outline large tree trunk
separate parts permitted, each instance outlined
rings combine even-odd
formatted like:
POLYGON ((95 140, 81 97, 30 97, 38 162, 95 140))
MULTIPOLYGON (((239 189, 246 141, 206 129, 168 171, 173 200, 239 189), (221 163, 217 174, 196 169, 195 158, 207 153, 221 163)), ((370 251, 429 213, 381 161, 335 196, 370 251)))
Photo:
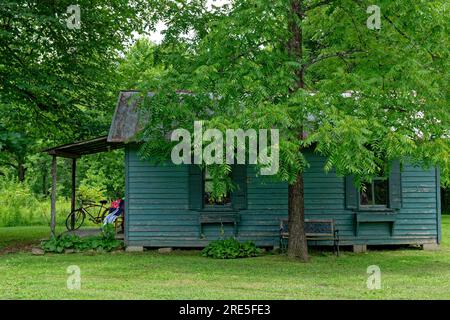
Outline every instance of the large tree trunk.
MULTIPOLYGON (((307 243, 304 226, 305 215, 304 204, 304 185, 302 173, 299 172, 294 184, 289 185, 288 194, 288 220, 289 231, 288 256, 305 262, 309 260, 308 256, 307 243)), ((291 33, 291 38, 288 43, 288 50, 292 57, 300 63, 302 63, 303 53, 302 47, 303 37, 301 25, 298 24, 297 21, 302 21, 303 17, 302 0, 291 0, 291 17, 289 26, 291 33)), ((300 66, 295 73, 297 79, 295 88, 290 89, 292 92, 304 88, 304 69, 300 66)), ((299 139, 303 139, 303 128, 300 128, 299 139)))
POLYGON ((288 205, 289 217, 288 221, 289 231, 288 254, 289 257, 300 259, 302 261, 308 261, 308 254, 306 237, 304 229, 304 222, 305 218, 304 209, 304 191, 303 176, 299 174, 295 183, 289 186, 288 193, 288 205))

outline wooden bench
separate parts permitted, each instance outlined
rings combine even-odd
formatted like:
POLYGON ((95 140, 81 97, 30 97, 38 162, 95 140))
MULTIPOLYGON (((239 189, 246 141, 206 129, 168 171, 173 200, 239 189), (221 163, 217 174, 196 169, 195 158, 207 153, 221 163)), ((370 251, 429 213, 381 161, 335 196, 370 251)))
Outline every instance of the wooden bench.
MULTIPOLYGON (((307 240, 314 241, 333 241, 333 252, 339 257, 339 231, 335 228, 335 224, 333 219, 305 219, 305 232, 307 240)), ((280 222, 280 248, 285 251, 287 247, 287 241, 289 237, 288 220, 283 218, 280 222)))
POLYGON ((199 215, 200 232, 199 233, 200 239, 203 234, 203 224, 233 224, 234 236, 237 236, 238 230, 238 225, 240 218, 238 212, 219 212, 216 211, 212 212, 201 212, 199 215))

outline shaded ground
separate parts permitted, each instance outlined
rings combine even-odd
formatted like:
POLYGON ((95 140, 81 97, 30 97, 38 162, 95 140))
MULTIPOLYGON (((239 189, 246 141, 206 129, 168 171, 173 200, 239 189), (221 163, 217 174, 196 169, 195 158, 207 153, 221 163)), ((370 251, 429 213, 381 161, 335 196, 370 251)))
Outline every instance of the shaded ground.
POLYGON ((33 245, 39 244, 41 239, 48 238, 50 231, 49 226, 36 226, 32 227, 16 227, 0 228, 0 255, 3 254, 16 252, 23 251, 29 251, 33 245))

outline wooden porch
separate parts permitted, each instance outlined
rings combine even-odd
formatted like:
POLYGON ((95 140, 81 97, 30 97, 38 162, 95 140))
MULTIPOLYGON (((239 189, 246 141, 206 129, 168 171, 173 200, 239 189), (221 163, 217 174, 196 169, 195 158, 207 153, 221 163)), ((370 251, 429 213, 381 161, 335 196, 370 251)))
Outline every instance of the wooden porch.
MULTIPOLYGON (((42 151, 53 156, 51 170, 52 181, 51 198, 51 221, 50 226, 52 235, 55 235, 56 219, 56 196, 57 174, 57 158, 60 157, 72 159, 71 166, 71 211, 76 210, 76 169, 77 159, 85 155, 93 154, 103 152, 107 152, 125 147, 123 143, 109 142, 107 136, 105 136, 74 143, 67 144, 44 150, 42 151)), ((67 233, 74 232, 80 232, 82 236, 86 236, 85 233, 92 233, 94 234, 100 232, 100 230, 92 231, 88 229, 84 230, 67 231, 67 233)), ((74 225, 75 221, 72 221, 72 226, 74 225)))

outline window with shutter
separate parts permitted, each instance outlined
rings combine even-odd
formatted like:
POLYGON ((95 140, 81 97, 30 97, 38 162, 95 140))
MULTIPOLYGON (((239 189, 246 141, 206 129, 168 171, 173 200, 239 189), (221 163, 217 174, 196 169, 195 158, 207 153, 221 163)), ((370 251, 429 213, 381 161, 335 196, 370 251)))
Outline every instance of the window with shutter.
MULTIPOLYGON (((209 208, 219 207, 223 208, 227 207, 231 207, 231 195, 230 191, 227 192, 216 197, 213 197, 212 194, 214 186, 213 184, 213 180, 207 168, 205 170, 203 177, 203 206, 209 208)), ((218 181, 221 182, 223 181, 218 181)))
POLYGON ((232 175, 233 182, 236 186, 235 190, 232 193, 232 197, 233 207, 238 210, 243 210, 247 209, 247 165, 240 165, 238 164, 233 166, 232 175))
POLYGON ((203 203, 202 178, 202 171, 198 165, 189 165, 189 208, 192 210, 201 210, 203 207, 202 201, 203 203))
POLYGON ((395 161, 391 166, 390 174, 386 177, 376 177, 369 183, 364 183, 360 191, 358 191, 354 184, 354 180, 353 176, 347 176, 345 179, 345 191, 346 209, 360 209, 381 208, 400 209, 402 201, 401 172, 399 162, 395 161))
POLYGON ((359 194, 359 205, 362 207, 388 207, 388 179, 381 177, 376 177, 369 183, 364 183, 359 194))
POLYGON ((392 164, 389 179, 389 207, 393 209, 400 209, 402 206, 402 193, 401 174, 400 161, 396 161, 392 164))
POLYGON ((226 209, 243 210, 247 208, 247 169, 246 165, 233 165, 231 175, 235 188, 231 193, 229 192, 218 198, 214 198, 210 195, 213 187, 212 181, 208 172, 203 172, 198 165, 189 165, 189 206, 190 210, 222 210, 226 209))
POLYGON ((349 209, 357 209, 358 207, 358 193, 357 189, 354 184, 354 177, 352 176, 349 176, 345 177, 345 186, 346 208, 349 209))

